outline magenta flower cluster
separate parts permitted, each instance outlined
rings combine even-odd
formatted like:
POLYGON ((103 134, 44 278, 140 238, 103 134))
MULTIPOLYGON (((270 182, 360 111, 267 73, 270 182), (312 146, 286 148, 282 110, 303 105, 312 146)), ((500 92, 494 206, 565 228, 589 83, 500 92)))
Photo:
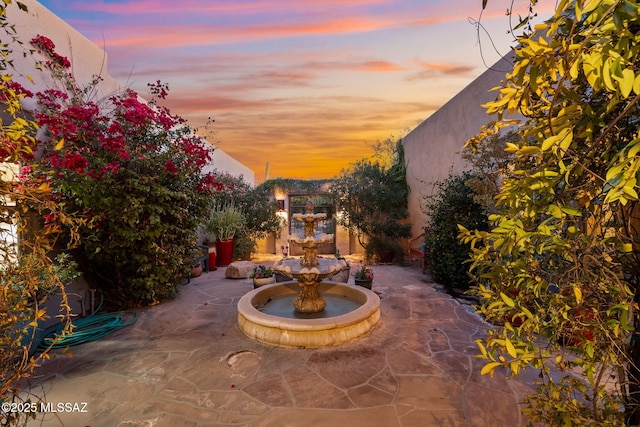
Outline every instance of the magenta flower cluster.
POLYGON ((255 267, 250 275, 251 278, 257 279, 264 278, 268 278, 272 277, 275 273, 275 271, 271 268, 267 267, 263 265, 257 265, 259 266, 255 267))
POLYGON ((373 280, 374 278, 374 274, 373 270, 369 267, 364 265, 354 273, 354 278, 358 280, 373 280))
MULTIPOLYGON (((84 90, 76 86, 71 75, 67 73, 66 92, 53 88, 36 94, 40 108, 36 118, 39 126, 46 128, 54 144, 62 140, 64 144, 64 153, 50 150, 45 158, 51 166, 98 179, 108 174, 115 174, 130 161, 147 161, 150 153, 166 153, 164 164, 165 172, 174 176, 180 173, 197 174, 210 159, 210 150, 201 139, 194 134, 182 132, 186 121, 181 117, 170 114, 166 108, 157 105, 156 99, 164 99, 168 93, 168 86, 158 81, 148 86, 153 97, 151 103, 146 103, 132 89, 110 97, 110 106, 104 109, 91 100, 70 99, 69 94, 81 94, 84 90), (164 142, 175 137, 168 148, 164 142)), ((50 68, 70 68, 70 62, 55 52, 55 45, 49 38, 39 35, 30 42, 53 61, 48 63, 50 68)), ((197 185, 199 191, 215 191, 220 187, 211 176, 202 176, 197 185)), ((25 91, 20 86, 17 90, 25 91)))
POLYGON ((60 55, 55 51, 55 44, 51 40, 46 37, 41 35, 36 35, 30 42, 33 46, 39 49, 41 53, 42 53, 50 58, 46 64, 50 67, 56 65, 65 68, 69 68, 71 64, 68 58, 60 55))

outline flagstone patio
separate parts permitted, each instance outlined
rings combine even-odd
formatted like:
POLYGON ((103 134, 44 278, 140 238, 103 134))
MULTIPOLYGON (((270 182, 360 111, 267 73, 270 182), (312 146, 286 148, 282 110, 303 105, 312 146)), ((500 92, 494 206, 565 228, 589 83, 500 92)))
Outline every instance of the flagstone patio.
MULTIPOLYGON (((224 267, 204 274, 186 285, 174 301, 140 310, 137 323, 102 339, 71 348, 74 357, 58 356, 37 371, 31 392, 55 406, 59 403, 86 403, 85 412, 62 412, 42 414, 31 426, 116 426, 120 427, 245 426, 364 426, 406 427, 455 426, 478 427, 523 425, 519 405, 535 372, 514 380, 506 380, 504 375, 480 376, 482 361, 475 358, 478 349, 473 342, 488 326, 465 304, 438 290, 435 284, 428 282, 418 266, 374 266, 376 275, 372 289, 380 295, 382 318, 377 327, 366 336, 348 344, 320 349, 293 349, 268 346, 245 337, 238 328, 236 305, 242 295, 253 288, 250 279, 224 279, 224 267)), ((272 259, 252 260, 268 265, 272 259)))

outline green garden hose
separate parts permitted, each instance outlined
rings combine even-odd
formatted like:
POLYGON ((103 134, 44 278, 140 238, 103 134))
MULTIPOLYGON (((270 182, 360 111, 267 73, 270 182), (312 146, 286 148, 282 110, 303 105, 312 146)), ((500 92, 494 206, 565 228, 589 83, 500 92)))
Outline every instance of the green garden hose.
POLYGON ((50 348, 57 349, 78 345, 103 338, 121 328, 131 325, 136 322, 138 316, 136 312, 132 311, 123 311, 101 314, 96 314, 100 309, 102 305, 102 300, 97 309, 90 315, 84 318, 71 320, 73 326, 70 331, 64 332, 65 324, 58 325, 48 329, 41 335, 38 345, 38 349, 42 350, 50 348), (131 318, 125 321, 125 317, 131 318))

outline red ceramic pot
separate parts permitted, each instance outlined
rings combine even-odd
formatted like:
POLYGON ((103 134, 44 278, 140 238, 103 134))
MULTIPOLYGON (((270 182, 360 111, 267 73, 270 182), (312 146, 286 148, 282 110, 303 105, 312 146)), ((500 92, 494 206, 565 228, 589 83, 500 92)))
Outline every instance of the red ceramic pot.
POLYGON ((232 239, 222 240, 216 239, 216 254, 217 266, 224 267, 228 266, 233 260, 233 256, 234 240, 232 239))
POLYGON ((212 270, 216 270, 216 252, 214 251, 212 251, 208 253, 208 261, 209 269, 212 270))

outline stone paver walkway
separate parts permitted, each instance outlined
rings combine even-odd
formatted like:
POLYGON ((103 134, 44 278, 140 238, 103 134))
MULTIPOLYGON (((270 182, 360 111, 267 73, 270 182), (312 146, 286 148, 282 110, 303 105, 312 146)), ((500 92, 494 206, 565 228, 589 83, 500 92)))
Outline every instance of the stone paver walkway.
POLYGON ((468 307, 436 289, 415 266, 394 266, 373 266, 376 275, 372 289, 381 296, 381 320, 375 330, 354 342, 335 347, 316 349, 294 349, 273 347, 249 340, 241 333, 236 324, 236 305, 239 298, 253 287, 249 279, 234 280, 224 279, 224 268, 203 274, 184 287, 176 300, 142 310, 136 323, 103 339, 71 348, 74 357, 59 356, 44 365, 37 373, 41 377, 30 391, 52 403, 86 403, 86 413, 48 413, 29 425, 110 427, 257 426, 441 427, 450 426, 478 427, 523 425, 518 404, 528 387, 519 380, 507 380, 502 376, 479 376, 483 362, 473 357, 478 353, 473 340, 481 336, 486 325, 468 307))

